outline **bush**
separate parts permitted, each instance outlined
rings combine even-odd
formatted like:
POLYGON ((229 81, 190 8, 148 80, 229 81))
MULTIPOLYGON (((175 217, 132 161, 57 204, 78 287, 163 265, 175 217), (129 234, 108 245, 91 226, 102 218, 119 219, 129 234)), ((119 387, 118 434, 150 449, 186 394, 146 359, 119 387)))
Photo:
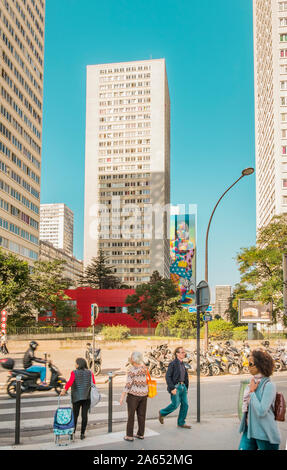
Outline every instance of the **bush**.
POLYGON ((128 339, 130 335, 130 330, 127 326, 117 325, 118 326, 112 325, 114 326, 104 326, 102 330, 101 329, 101 334, 106 341, 120 341, 128 339))
POLYGON ((235 327, 233 330, 233 339, 237 341, 243 341, 247 339, 248 335, 248 327, 246 326, 238 326, 240 327, 235 327))
POLYGON ((214 320, 210 322, 209 323, 209 328, 208 326, 210 340, 211 339, 216 340, 227 340, 232 338, 233 334, 233 326, 231 322, 227 322, 223 320, 214 320))
POLYGON ((155 330, 155 336, 165 336, 165 335, 168 330, 168 328, 163 324, 165 323, 158 323, 158 324, 155 330))

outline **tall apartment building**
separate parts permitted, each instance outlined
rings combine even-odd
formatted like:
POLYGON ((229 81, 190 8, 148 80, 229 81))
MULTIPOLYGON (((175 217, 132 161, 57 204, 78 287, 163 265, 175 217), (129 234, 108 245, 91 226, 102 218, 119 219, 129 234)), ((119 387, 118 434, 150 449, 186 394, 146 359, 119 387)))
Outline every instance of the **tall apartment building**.
POLYGON ((56 249, 61 249, 66 253, 72 256, 73 254, 73 229, 74 215, 71 209, 70 209, 63 203, 59 203, 55 204, 41 204, 40 209, 40 240, 43 241, 50 242, 56 249))
POLYGON ((255 89, 255 127, 256 149, 256 190, 257 228, 266 225, 275 214, 287 213, 287 1, 269 0, 253 0, 254 28, 254 73, 255 89))
POLYGON ((84 264, 85 268, 101 249, 110 257, 110 264, 114 266, 116 275, 126 284, 133 287, 142 282, 148 281, 153 271, 157 270, 163 275, 169 278, 169 234, 170 170, 170 104, 165 59, 95 65, 87 66, 86 141, 85 174, 85 215, 84 264), (156 213, 150 214, 154 208, 156 213))
POLYGON ((45 14, 45 0, 0 0, 0 148, 0 245, 2 249, 17 255, 31 264, 38 259, 39 251, 40 186, 43 89, 44 46, 45 14))
POLYGON ((65 264, 63 266, 63 277, 70 279, 73 283, 71 287, 76 287, 78 283, 79 279, 83 274, 83 261, 79 260, 73 256, 61 249, 56 248, 51 243, 46 241, 40 240, 40 251, 39 258, 41 261, 45 261, 52 262, 57 259, 65 261, 65 264))
POLYGON ((228 285, 224 286, 216 286, 215 289, 215 303, 213 309, 213 316, 218 315, 225 319, 227 318, 226 311, 229 307, 230 299, 232 295, 232 287, 228 285))

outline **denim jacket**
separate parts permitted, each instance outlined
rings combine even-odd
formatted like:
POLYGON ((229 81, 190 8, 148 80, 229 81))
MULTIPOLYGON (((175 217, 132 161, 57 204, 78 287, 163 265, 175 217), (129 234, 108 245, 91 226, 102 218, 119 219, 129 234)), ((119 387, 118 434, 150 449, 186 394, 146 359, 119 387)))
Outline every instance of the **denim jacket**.
POLYGON ((274 405, 276 394, 276 388, 275 384, 271 382, 269 378, 263 378, 255 392, 251 393, 248 411, 248 426, 246 426, 246 413, 244 413, 241 422, 239 432, 245 432, 247 429, 247 437, 267 441, 273 444, 280 444, 280 434, 277 423, 275 420, 274 409, 274 405))

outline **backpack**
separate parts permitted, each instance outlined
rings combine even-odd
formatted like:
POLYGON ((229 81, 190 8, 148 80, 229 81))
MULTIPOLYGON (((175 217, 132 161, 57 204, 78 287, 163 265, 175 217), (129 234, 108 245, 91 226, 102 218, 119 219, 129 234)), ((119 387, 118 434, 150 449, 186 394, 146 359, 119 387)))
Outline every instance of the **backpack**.
MULTIPOLYGON (((280 421, 281 422, 285 421, 286 407, 286 403, 283 394, 280 392, 276 392, 275 402, 273 410, 274 411, 275 419, 276 421, 280 421)), ((270 380, 268 380, 264 382, 263 391, 266 384, 266 383, 270 382, 270 380)))

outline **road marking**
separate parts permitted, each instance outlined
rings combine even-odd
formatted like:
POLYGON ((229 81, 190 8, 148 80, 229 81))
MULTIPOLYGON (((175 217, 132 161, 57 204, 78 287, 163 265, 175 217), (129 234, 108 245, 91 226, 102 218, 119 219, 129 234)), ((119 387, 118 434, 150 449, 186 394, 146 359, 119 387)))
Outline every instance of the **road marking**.
MULTIPOLYGON (((26 413, 41 412, 41 413, 51 411, 55 412, 57 408, 53 405, 49 405, 51 406, 41 406, 41 408, 29 407, 21 407, 21 416, 26 413)), ((15 408, 5 409, 2 408, 0 411, 0 415, 13 414, 15 413, 15 408)), ((101 402, 97 404, 97 408, 102 407, 108 407, 108 402, 102 402, 101 400, 101 402)), ((119 405, 119 401, 113 401, 113 406, 119 405)))
MULTIPOLYGON (((21 398, 21 402, 22 404, 32 402, 36 404, 39 402, 44 401, 57 401, 58 403, 59 397, 57 396, 38 396, 30 397, 28 398, 22 395, 21 398)), ((7 396, 7 399, 0 399, 0 404, 11 404, 16 402, 16 399, 12 399, 7 396)), ((61 397, 60 400, 60 404, 64 401, 66 401, 70 402, 71 400, 70 396, 66 397, 61 397)), ((100 393, 102 398, 106 398, 108 396, 105 394, 100 393)))
MULTIPOLYGON (((21 430, 29 430, 46 427, 53 428, 53 417, 49 417, 47 418, 43 418, 21 419, 21 430)), ((103 422, 107 422, 107 413, 98 413, 94 412, 89 415, 88 422, 91 423, 96 423, 100 421, 103 422)), ((12 419, 12 421, 4 421, 0 422, 0 430, 15 430, 15 423, 12 419)), ((113 412, 113 419, 123 419, 123 418, 127 419, 127 411, 120 411, 118 412, 113 412)))
MULTIPOLYGON (((71 450, 79 448, 87 447, 92 446, 101 446, 109 444, 123 441, 126 433, 121 431, 117 432, 99 435, 95 435, 91 437, 86 437, 85 441, 81 442, 77 440, 71 443, 67 446, 56 446, 54 442, 52 442, 52 436, 51 437, 51 441, 41 444, 34 444, 33 449, 37 448, 39 450, 71 450)), ((146 427, 145 432, 145 439, 150 437, 154 437, 160 434, 146 427)), ((15 447, 11 446, 1 446, 0 450, 15 450, 15 447)), ((23 446, 23 448, 28 448, 31 446, 23 446)))

